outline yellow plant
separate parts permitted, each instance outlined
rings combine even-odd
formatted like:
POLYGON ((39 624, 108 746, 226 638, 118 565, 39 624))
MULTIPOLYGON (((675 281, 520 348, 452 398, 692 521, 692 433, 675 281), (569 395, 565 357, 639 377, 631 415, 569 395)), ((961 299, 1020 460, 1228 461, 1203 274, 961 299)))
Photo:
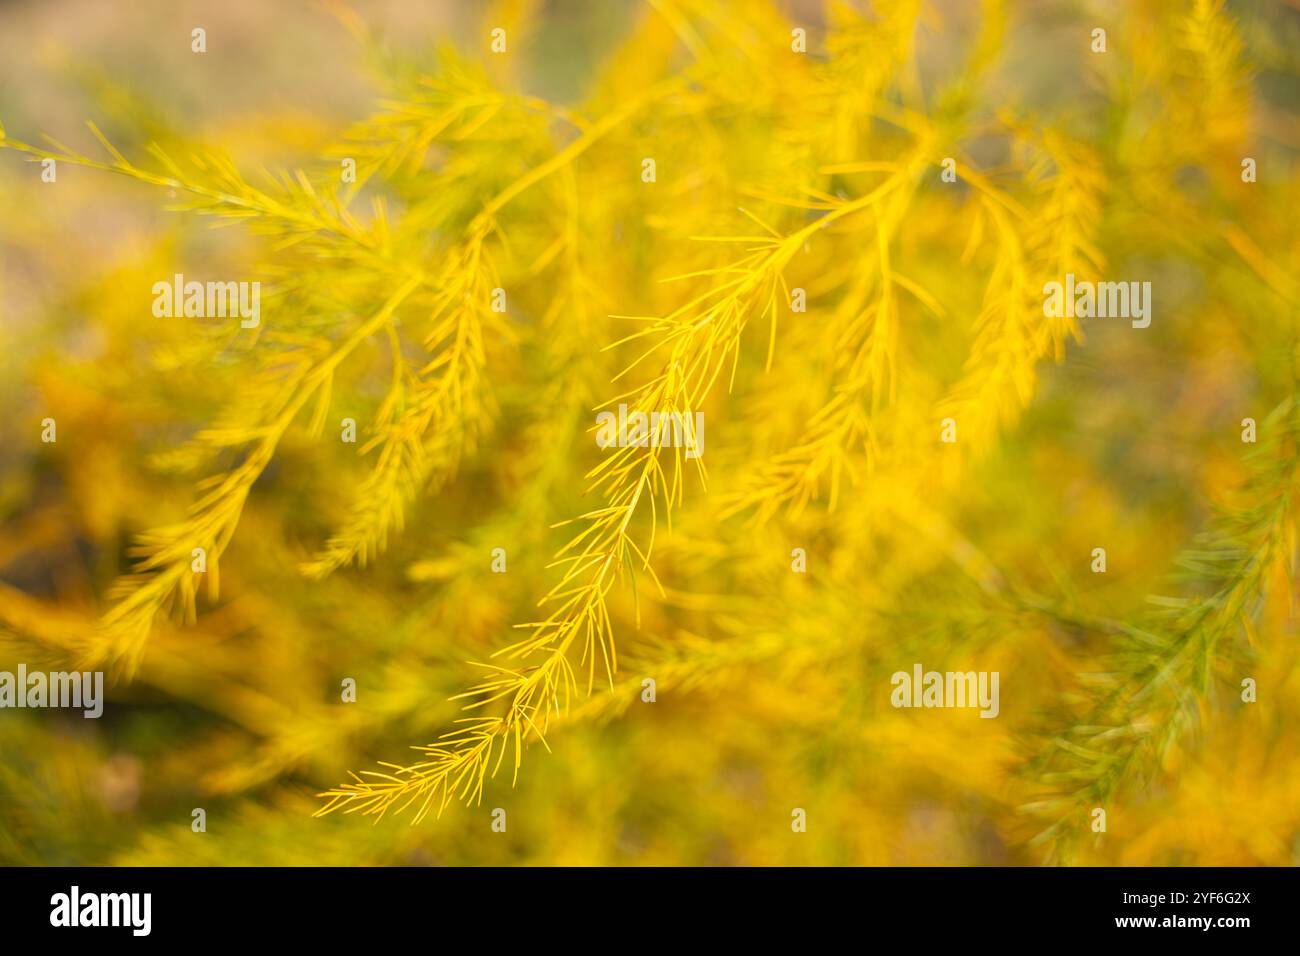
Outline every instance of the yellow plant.
MULTIPOLYGON (((1292 611, 1297 426, 1294 151, 1264 147, 1297 104, 1258 109, 1253 68, 1293 69, 1287 56, 1209 0, 1046 12, 1036 3, 828 2, 813 12, 782 4, 656 0, 632 6, 574 99, 535 92, 524 39, 547 36, 545 18, 527 3, 492 6, 469 42, 421 58, 392 53, 349 8, 334 13, 376 64, 384 89, 376 113, 356 123, 282 129, 271 173, 139 118, 154 114, 115 86, 96 153, 0 131, 0 150, 38 165, 7 164, 0 187, 35 217, 33 167, 138 207, 161 199, 182 217, 117 263, 65 278, 72 307, 45 301, 6 359, 24 461, 4 467, 1 569, 56 566, 73 537, 93 543, 96 565, 42 588, 0 582, 2 656, 112 672, 114 703, 142 714, 138 742, 82 743, 37 784, 11 768, 0 785, 31 817, 66 800, 82 764, 95 764, 105 792, 139 787, 139 762, 168 784, 121 842, 65 852, 69 861, 203 862, 481 859, 469 837, 355 829, 346 817, 425 816, 489 799, 554 824, 519 852, 531 862, 709 862, 724 822, 701 804, 719 786, 743 804, 725 861, 884 863, 1108 860, 1167 804, 1209 813, 1176 787, 1195 763, 1236 765, 1271 750, 1293 770, 1292 611), (148 288, 181 272, 249 276, 266 288, 260 324, 181 318, 147 326, 148 288), (996 721, 891 706, 891 677, 920 663, 930 670, 1000 672, 1004 700, 996 721), (1045 285, 1149 280, 1152 323, 1047 312, 1045 285), (666 433, 604 449, 593 440, 599 412, 705 423, 701 456, 666 433), (227 850, 189 847, 158 822, 202 796, 231 808, 227 850), (66 311, 82 308, 104 344, 89 356, 47 353, 39 343, 66 336, 66 311), (789 807, 809 807, 824 834, 790 846, 789 807), (46 449, 31 438, 48 407, 60 434, 46 449), (197 238, 202 220, 241 228, 225 241, 197 238), (267 837, 287 833, 303 855, 273 858, 267 837), (598 794, 588 836, 573 793, 598 794), (163 706, 190 713, 182 730, 161 731, 163 706), (1259 701, 1236 703, 1242 677, 1260 681, 1259 701), (29 476, 62 475, 52 503, 29 476), (355 446, 334 434, 341 420, 363 432, 355 446), (1178 385, 1199 374, 1217 398, 1178 385), (1247 417, 1260 437, 1236 441, 1247 417)), ((1258 824, 1270 837, 1229 853, 1232 862, 1293 862, 1300 833, 1299 801, 1258 824)), ((1184 834, 1152 830, 1138 863, 1219 855, 1184 834)), ((46 853, 43 829, 0 817, 0 859, 46 853)), ((51 730, 26 725, 4 743, 32 762, 51 730)), ((23 245, 21 216, 0 243, 23 245)))

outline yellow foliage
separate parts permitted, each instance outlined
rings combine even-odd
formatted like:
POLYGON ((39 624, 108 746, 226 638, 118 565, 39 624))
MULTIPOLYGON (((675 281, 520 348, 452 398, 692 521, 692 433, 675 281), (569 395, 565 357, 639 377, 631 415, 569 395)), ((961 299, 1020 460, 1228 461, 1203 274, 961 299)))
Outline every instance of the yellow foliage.
MULTIPOLYGON (((375 111, 355 121, 331 98, 228 114, 214 86, 186 123, 77 55, 44 67, 72 75, 95 109, 85 149, 46 139, 23 105, 0 97, 4 342, 0 363, 0 667, 107 670, 110 696, 100 723, 39 710, 0 712, 0 862, 89 864, 516 863, 569 864, 1295 864, 1300 848, 1294 588, 1299 432, 1295 101, 1270 99, 1259 73, 1296 74, 1295 52, 1270 39, 1265 14, 1229 15, 1222 2, 1110 4, 1104 19, 1071 4, 652 0, 558 23, 549 5, 510 1, 457 24, 428 22, 433 54, 394 48, 366 14, 336 4, 333 20, 281 11, 319 52, 360 51, 375 71, 375 111), (261 318, 150 313, 151 288, 179 277, 260 282, 261 318), (894 682, 914 669, 1000 675, 998 713, 898 706, 894 682), (1150 323, 1046 308, 1049 283, 1148 282, 1150 323), (600 446, 600 414, 684 422, 684 435, 600 446), (225 837, 207 842, 186 825, 200 805, 225 837), (487 810, 509 808, 509 833, 493 834, 487 810)), ((204 65, 254 70, 214 40, 204 65)))

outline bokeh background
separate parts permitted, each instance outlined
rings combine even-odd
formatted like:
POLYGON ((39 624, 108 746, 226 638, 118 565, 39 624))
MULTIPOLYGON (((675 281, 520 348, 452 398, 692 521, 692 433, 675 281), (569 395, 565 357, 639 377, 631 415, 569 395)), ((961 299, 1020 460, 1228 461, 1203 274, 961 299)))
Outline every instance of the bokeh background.
MULTIPOLYGON (((493 194, 666 76, 685 78, 684 93, 631 120, 519 202, 498 255, 510 323, 485 335, 486 426, 446 480, 416 496, 379 556, 316 581, 298 570, 342 521, 365 467, 332 422, 355 413, 364 436, 389 374, 383 337, 336 383, 322 439, 298 421, 252 488, 221 564, 220 595, 200 594, 195 622, 159 615, 137 670, 115 670, 102 720, 49 711, 0 711, 0 863, 23 865, 687 865, 1294 864, 1300 860, 1300 695, 1292 595, 1297 230, 1300 94, 1300 8, 1291 2, 713 3, 674 2, 353 3, 7 1, 0 5, 0 119, 8 138, 101 154, 86 119, 141 168, 158 169, 146 148, 227 153, 251 181, 262 167, 330 179, 366 117, 420 98, 453 59, 480 83, 558 107, 529 126, 504 108, 481 127, 377 176, 353 207, 370 224, 369 194, 385 192, 405 250, 436 267, 449 235, 493 194), (481 803, 453 801, 440 816, 315 814, 323 792, 382 762, 408 763, 461 715, 461 694, 557 580, 550 559, 573 533, 553 526, 592 508, 584 473, 601 459, 586 430, 636 351, 600 350, 629 332, 613 315, 666 315, 690 297, 665 277, 726 263, 692 236, 753 235, 740 204, 791 234, 817 214, 779 201, 841 202, 878 182, 870 171, 828 172, 834 164, 899 162, 919 155, 911 199, 880 212, 897 274, 892 345, 853 280, 876 255, 877 227, 832 231, 790 264, 789 284, 809 289, 809 315, 782 314, 770 370, 767 319, 746 330, 731 395, 720 385, 705 402, 707 486, 689 476, 670 532, 659 517, 651 577, 622 578, 608 597, 621 666, 558 725, 488 782, 481 803), (988 319, 1013 253, 974 187, 942 191, 938 161, 949 154, 1025 205, 1024 248, 1066 243, 1080 273, 1154 282, 1152 328, 1103 319, 1045 341, 1031 305, 988 319), (889 675, 913 665, 1001 672, 1001 716, 891 709, 889 675), (763 464, 817 436, 813 415, 847 383, 872 437, 845 425, 808 487, 764 507, 727 507, 773 474, 763 464), (1129 729, 1100 745, 1116 783, 1101 802, 1075 792, 1097 779, 1068 761, 1098 711, 1129 729), (555 269, 550 229, 567 236, 584 282, 555 269), (966 448, 944 448, 938 422, 953 407, 966 448), (659 158, 653 193, 639 180, 643 155, 659 158), (1260 422, 1259 449, 1240 441, 1244 417, 1260 422), (491 55, 488 33, 506 26, 509 54, 491 55), (791 53, 792 27, 808 30, 808 54, 791 53), (1106 807, 1107 833, 1090 832, 1092 806, 1106 807), (809 553, 809 574, 791 572, 792 548, 809 553), (208 52, 190 52, 192 27, 206 28, 208 52), (1258 702, 1240 701, 1241 678, 1258 681, 1258 702), (1094 27, 1108 29, 1107 53, 1089 50, 1094 27), (505 575, 489 570, 494 547, 510 555, 505 575), (1107 548, 1107 573, 1091 573, 1093 548, 1107 548), (660 682, 655 703, 640 700, 644 676, 660 682), (1258 182, 1240 181, 1245 156, 1257 160, 1258 182), (344 677, 357 681, 356 703, 339 699, 344 677), (807 811, 807 833, 791 831, 792 809, 807 811), (508 831, 492 832, 492 809, 507 810, 508 831)), ((384 288, 318 269, 334 323, 264 305, 265 340, 151 315, 151 284, 179 272, 281 281, 303 261, 245 225, 174 211, 176 191, 63 161, 51 185, 21 151, 0 150, 0 670, 86 662, 138 534, 183 520, 198 478, 235 466, 233 453, 190 474, 167 456, 231 408, 258 402, 256 357, 280 334, 337 339, 384 288), (43 418, 57 419, 58 443, 40 443, 43 418)))

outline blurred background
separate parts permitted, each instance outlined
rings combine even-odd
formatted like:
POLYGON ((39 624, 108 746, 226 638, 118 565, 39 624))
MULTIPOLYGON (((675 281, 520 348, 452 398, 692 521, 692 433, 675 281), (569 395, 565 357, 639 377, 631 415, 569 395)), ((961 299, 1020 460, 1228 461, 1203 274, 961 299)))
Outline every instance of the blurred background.
MULTIPOLYGON (((445 486, 417 500, 377 561, 314 582, 297 571, 339 520, 338 498, 359 479, 354 447, 322 452, 305 428, 291 432, 249 496, 221 569, 221 593, 191 623, 159 618, 138 674, 114 676, 102 720, 54 711, 0 711, 0 863, 11 865, 1033 865, 1055 859, 1030 805, 1060 784, 1044 769, 1059 731, 1083 720, 1096 693, 1079 675, 1109 670, 1122 623, 1146 620, 1150 594, 1198 594, 1170 577, 1180 554, 1251 479, 1238 423, 1268 417, 1294 386, 1297 160, 1300 149, 1300 9, 1288 2, 1232 2, 1212 15, 1231 25, 1221 75, 1191 64, 1183 2, 737 3, 736 47, 765 35, 786 56, 791 25, 806 26, 813 63, 834 63, 835 24, 861 17, 862 60, 836 78, 831 104, 799 99, 805 74, 780 65, 709 84, 735 66, 690 48, 724 45, 730 28, 698 2, 316 2, 0 2, 0 119, 9 138, 101 154, 84 122, 92 119, 121 153, 151 170, 150 142, 181 158, 201 147, 228 153, 251 180, 259 168, 318 170, 403 77, 437 72, 440 48, 452 47, 495 85, 596 117, 661 74, 689 74, 701 100, 659 120, 663 197, 627 199, 655 119, 624 141, 631 179, 616 182, 614 145, 578 168, 579 221, 595 286, 583 337, 591 353, 627 332, 606 316, 659 314, 678 304, 658 281, 671 271, 662 249, 697 235, 753 232, 735 207, 782 208, 742 193, 753 182, 794 199, 822 163, 897 159, 895 141, 869 126, 834 144, 815 123, 870 96, 961 128, 967 156, 999 184, 1022 160, 988 129, 1002 111, 1066 130, 1093 151, 1084 165, 1105 180, 1094 240, 1110 278, 1156 281, 1153 328, 1097 320, 1055 358, 1048 348, 1022 404, 956 479, 911 456, 841 492, 762 522, 721 516, 719 502, 760 461, 793 444, 833 382, 836 348, 794 323, 772 374, 763 377, 767 323, 757 321, 729 407, 716 394, 707 405, 709 488, 692 481, 654 562, 667 594, 618 587, 611 600, 630 697, 600 701, 528 749, 517 783, 506 765, 477 805, 451 804, 440 818, 315 816, 321 792, 382 761, 408 762, 460 716, 459 694, 554 582, 547 562, 570 535, 551 526, 587 511, 583 474, 598 458, 580 433, 531 450, 537 398, 554 382, 546 288, 517 296, 518 341, 487 345, 499 420, 445 486), (1002 716, 889 708, 889 673, 924 666, 1001 671, 1002 716), (1087 36, 1096 23, 1110 26, 1106 60, 1091 56, 1087 36), (640 701, 640 676, 666 674, 655 703, 640 701), (507 26, 510 56, 487 53, 492 25, 507 26), (906 50, 876 36, 907 14, 906 50), (815 574, 790 574, 792 547, 810 551, 815 574), (1241 191, 1240 158, 1257 159, 1260 182, 1241 191), (492 547, 510 551, 509 574, 487 573, 492 547), (897 54, 901 65, 887 83, 868 68, 897 54), (978 568, 1012 583, 991 600, 978 568), (1110 555, 1106 576, 1088 572, 1099 541, 1110 555), (190 52, 193 27, 206 29, 207 53, 190 52), (507 833, 491 831, 492 809, 508 811, 507 833), (357 702, 341 702, 342 679, 357 681, 357 702), (807 811, 807 833, 791 831, 793 809, 807 811), (206 833, 191 830, 193 809, 206 810, 206 833)), ((166 459, 243 390, 247 366, 183 322, 152 319, 150 286, 178 272, 276 277, 277 254, 246 229, 167 210, 174 192, 63 162, 53 185, 20 153, 0 149, 0 670, 72 667, 94 633, 138 534, 183 518, 196 484, 166 459), (45 417, 57 419, 58 443, 39 442, 45 417)), ((1300 863, 1300 686, 1288 571, 1271 563, 1295 543, 1287 511, 1250 619, 1195 699, 1196 725, 1117 792, 1103 840, 1079 817, 1072 862, 1127 865, 1300 863), (1259 679, 1259 703, 1236 699, 1241 675, 1259 679)), ((905 214, 897 267, 934 293, 943 322, 906 297, 897 430, 930 429, 930 410, 960 378, 977 330, 993 229, 968 241, 971 201, 929 190, 905 214)), ((848 296, 849 250, 875 246, 872 231, 826 240, 834 251, 796 276, 820 302, 848 296)), ((384 383, 383 347, 337 391, 331 423, 351 401, 375 403, 384 383)), ((619 362, 594 357, 584 407, 620 393, 619 362)), ((527 225, 506 288, 536 280, 527 225)), ((510 167, 509 149, 488 143, 477 164, 510 167)), ((543 124, 539 136, 557 150, 570 135, 543 124)), ((393 215, 415 206, 398 186, 393 215)), ((547 222, 543 199, 520 213, 547 222)), ((863 185, 834 178, 831 193, 863 185)))

